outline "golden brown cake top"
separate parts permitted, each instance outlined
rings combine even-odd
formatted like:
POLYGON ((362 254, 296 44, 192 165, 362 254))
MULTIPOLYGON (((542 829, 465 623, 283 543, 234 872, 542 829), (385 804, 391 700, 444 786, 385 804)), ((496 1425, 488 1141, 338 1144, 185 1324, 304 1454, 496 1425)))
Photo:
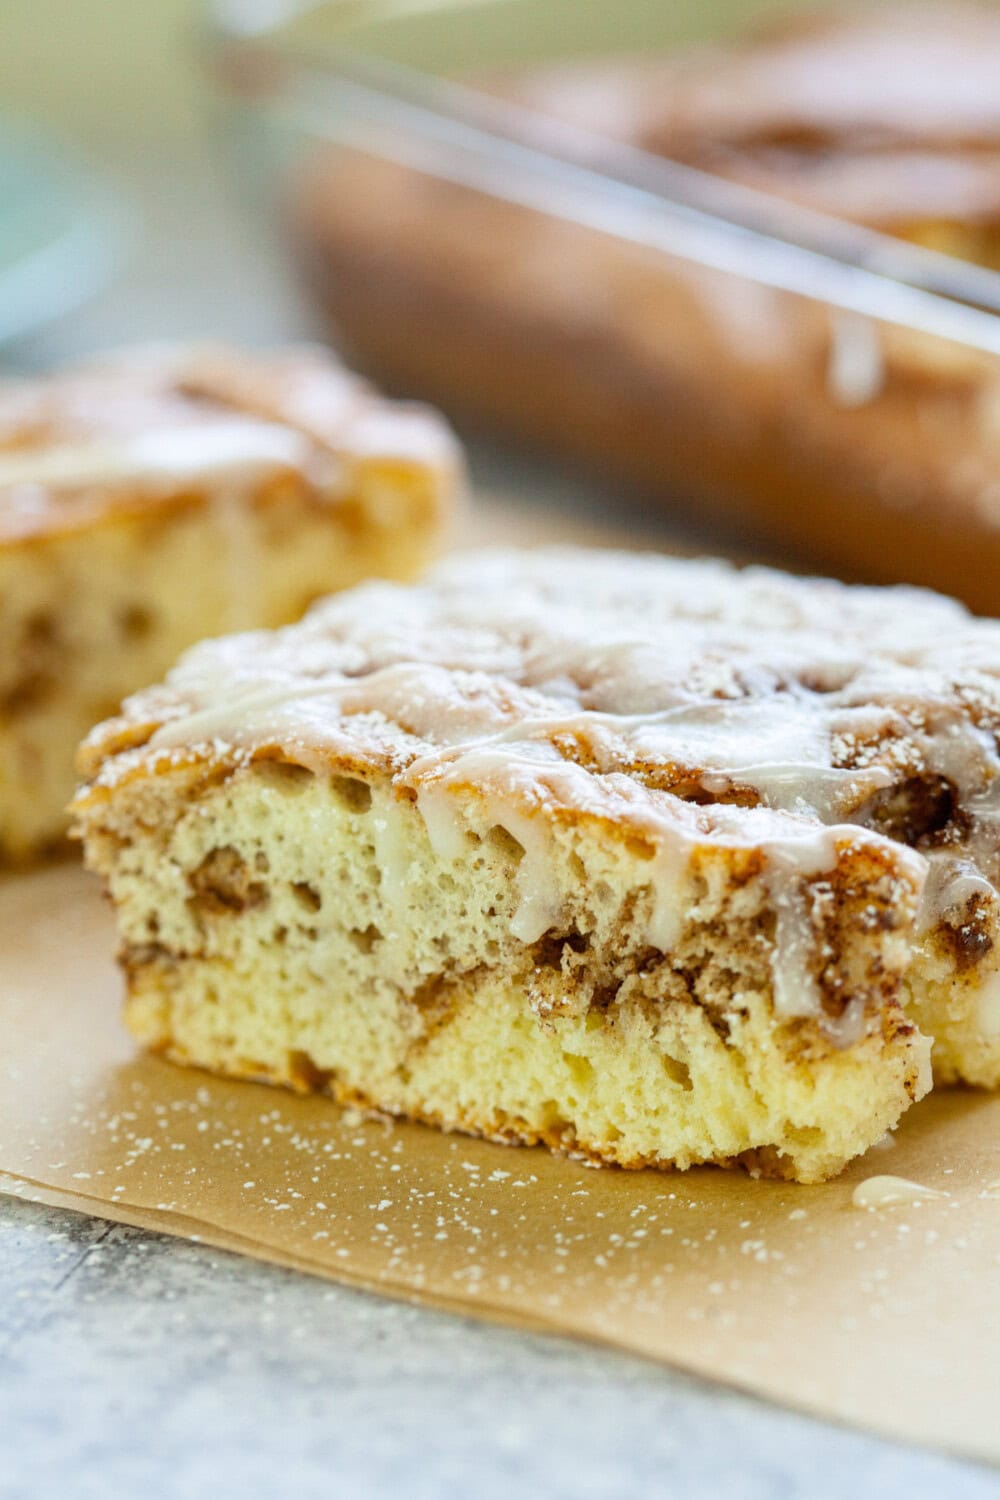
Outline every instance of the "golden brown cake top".
POLYGON ((163 685, 131 698, 121 717, 95 730, 83 753, 84 770, 95 778, 79 806, 104 797, 117 784, 199 760, 225 765, 276 755, 316 769, 391 774, 397 796, 417 801, 433 841, 445 854, 462 834, 455 807, 470 796, 528 849, 538 828, 554 820, 599 819, 643 840, 663 864, 651 937, 664 947, 672 919, 670 885, 662 871, 697 847, 763 849, 773 865, 806 877, 834 868, 846 848, 866 850, 913 885, 930 879, 928 922, 967 923, 971 903, 995 911, 1000 780, 1000 623, 975 619, 956 603, 920 590, 859 588, 718 563, 565 549, 455 556, 420 586, 368 585, 321 602, 298 626, 204 643, 186 656, 163 685))
POLYGON ((180 490, 203 492, 289 473, 301 474, 329 504, 337 502, 352 463, 372 458, 449 470, 457 463, 457 447, 445 422, 427 407, 388 401, 319 347, 302 346, 271 352, 255 352, 210 345, 158 345, 125 350, 47 378, 5 381, 0 386, 0 540, 35 534, 69 522, 91 518, 139 500, 144 506, 180 490))
POLYGON ((889 227, 948 221, 997 222, 1000 213, 1000 7, 961 2, 855 6, 785 23, 736 46, 707 48, 663 61, 570 65, 525 76, 514 93, 536 107, 587 128, 635 142, 652 151, 768 189, 842 215, 889 227))

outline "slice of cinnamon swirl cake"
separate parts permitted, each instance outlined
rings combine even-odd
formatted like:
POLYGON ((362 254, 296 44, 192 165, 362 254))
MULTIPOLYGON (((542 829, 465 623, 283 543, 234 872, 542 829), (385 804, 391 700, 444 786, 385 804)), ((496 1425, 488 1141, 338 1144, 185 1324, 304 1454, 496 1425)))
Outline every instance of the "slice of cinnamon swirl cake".
POLYGON ((369 585, 322 602, 296 627, 208 642, 189 653, 161 687, 139 695, 86 742, 75 813, 90 865, 103 874, 118 912, 131 1030, 174 1060, 274 1082, 501 1140, 535 1142, 623 1166, 742 1162, 755 1171, 815 1182, 879 1139, 931 1084, 931 1045, 941 1076, 991 1084, 1000 1077, 998 879, 1000 628, 930 593, 858 588, 705 562, 556 550, 454 557, 421 586, 369 585))
POLYGON ((319 348, 293 347, 268 352, 181 345, 130 349, 46 378, 0 381, 0 863, 33 857, 64 839, 76 746, 94 723, 116 711, 124 695, 158 679, 184 649, 208 635, 295 620, 315 598, 374 576, 413 577, 436 548, 459 491, 460 451, 445 422, 429 409, 388 401, 319 348))

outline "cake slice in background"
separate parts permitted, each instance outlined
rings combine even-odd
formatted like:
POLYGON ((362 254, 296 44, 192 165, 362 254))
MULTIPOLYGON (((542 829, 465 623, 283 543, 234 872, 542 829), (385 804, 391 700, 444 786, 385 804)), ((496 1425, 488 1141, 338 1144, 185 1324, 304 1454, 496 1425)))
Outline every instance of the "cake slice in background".
POLYGON ((61 841, 74 780, 73 757, 80 738, 133 690, 158 678, 185 648, 203 637, 250 626, 275 626, 297 618, 314 598, 371 576, 412 577, 434 551, 457 492, 460 464, 456 443, 442 420, 426 408, 386 402, 327 354, 307 347, 263 354, 230 349, 165 347, 131 351, 53 377, 0 384, 0 859, 21 860, 61 841))

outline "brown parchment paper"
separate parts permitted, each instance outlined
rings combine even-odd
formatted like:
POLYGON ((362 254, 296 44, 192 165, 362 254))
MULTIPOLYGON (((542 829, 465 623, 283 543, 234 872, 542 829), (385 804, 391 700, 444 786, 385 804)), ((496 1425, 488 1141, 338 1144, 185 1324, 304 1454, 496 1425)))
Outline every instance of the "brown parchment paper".
POLYGON ((323 1100, 301 1099, 259 1085, 225 1082, 136 1054, 120 1023, 111 916, 89 876, 68 864, 0 883, 0 1187, 25 1196, 189 1237, 378 1291, 488 1318, 612 1343, 814 1412, 906 1439, 1000 1462, 1000 1098, 961 1092, 941 1093, 911 1111, 891 1146, 879 1148, 836 1183, 805 1189, 708 1169, 673 1175, 595 1170, 533 1150, 515 1150, 406 1125, 360 1120, 323 1100), (905 1176, 948 1195, 916 1205, 873 1212, 852 1207, 853 1185, 876 1172, 905 1176))

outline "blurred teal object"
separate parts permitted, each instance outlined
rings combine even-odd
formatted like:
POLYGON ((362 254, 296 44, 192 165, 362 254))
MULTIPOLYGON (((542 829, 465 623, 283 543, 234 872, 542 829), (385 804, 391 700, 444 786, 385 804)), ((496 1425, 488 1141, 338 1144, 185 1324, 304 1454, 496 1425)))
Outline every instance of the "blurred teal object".
POLYGON ((89 167, 33 126, 0 117, 0 343, 18 338, 78 306, 104 288, 121 262, 128 239, 129 215, 121 198, 89 167))

